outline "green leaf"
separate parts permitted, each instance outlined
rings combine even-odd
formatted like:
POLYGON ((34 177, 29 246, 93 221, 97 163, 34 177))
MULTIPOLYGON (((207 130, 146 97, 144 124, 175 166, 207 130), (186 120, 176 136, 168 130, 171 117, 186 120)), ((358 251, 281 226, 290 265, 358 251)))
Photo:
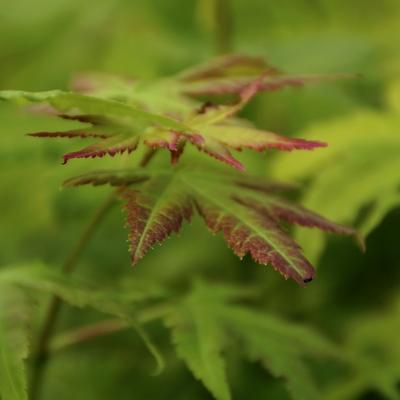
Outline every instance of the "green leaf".
POLYGON ((155 299, 164 297, 164 291, 156 286, 143 282, 138 283, 137 287, 131 286, 127 288, 119 287, 105 288, 99 287, 75 278, 68 277, 61 273, 39 264, 18 266, 0 269, 0 284, 17 285, 32 289, 49 293, 59 297, 66 302, 77 307, 90 307, 100 312, 112 315, 127 321, 140 336, 155 359, 157 363, 156 372, 161 371, 164 363, 161 355, 141 326, 136 322, 135 315, 138 305, 142 302, 148 299, 155 299))
MULTIPOLYGON (((34 93, 19 91, 2 91, 0 95, 0 99, 11 100, 21 103, 46 103, 57 111, 50 111, 63 118, 74 119, 91 124, 89 128, 74 132, 38 132, 30 135, 42 137, 78 137, 85 138, 96 137, 102 139, 97 143, 86 147, 76 152, 64 155, 64 163, 73 158, 101 157, 107 154, 112 155, 135 151, 141 139, 145 142, 150 141, 152 145, 156 145, 153 131, 157 134, 160 126, 169 133, 168 139, 172 142, 167 146, 174 146, 175 136, 172 131, 190 131, 189 127, 174 119, 145 111, 133 105, 114 100, 95 97, 72 92, 54 91, 34 93)), ((164 143, 156 143, 160 146, 164 146, 164 143)))
POLYGON ((156 243, 161 242, 174 232, 178 232, 183 221, 191 218, 193 207, 202 216, 209 229, 215 234, 221 232, 230 248, 242 259, 248 252, 255 261, 261 264, 270 264, 286 278, 290 277, 300 284, 308 282, 314 278, 314 269, 302 253, 300 248, 283 229, 279 222, 283 221, 309 227, 315 227, 326 231, 349 235, 357 235, 353 229, 333 223, 314 213, 284 199, 276 194, 277 186, 272 185, 268 186, 268 182, 251 177, 214 170, 187 168, 183 166, 172 171, 161 171, 150 167, 144 172, 140 170, 105 171, 95 172, 66 181, 66 186, 76 186, 84 184, 98 185, 108 183, 115 186, 121 186, 122 197, 127 203, 126 207, 132 257, 134 264, 156 243), (126 188, 130 182, 132 187, 126 188))
POLYGON ((141 127, 145 127, 151 124, 159 124, 172 129, 186 129, 183 125, 173 119, 144 111, 134 106, 113 100, 109 99, 104 99, 72 92, 66 92, 58 90, 43 92, 5 91, 0 92, 0 100, 12 100, 21 103, 41 103, 46 102, 61 112, 72 112, 72 115, 98 115, 115 118, 128 118, 133 119, 141 125, 141 127))
POLYGON ((119 288, 117 285, 109 288, 105 287, 100 287, 80 279, 67 276, 58 271, 38 263, 36 264, 19 266, 4 268, 0 269, 0 283, 16 284, 36 290, 42 291, 56 295, 71 305, 78 307, 91 307, 99 311, 123 317, 132 317, 137 304, 147 299, 155 298, 162 298, 165 292, 160 288, 147 282, 141 282, 135 287, 123 288, 122 283, 119 288))
POLYGON ((208 81, 212 79, 224 77, 239 77, 243 76, 248 77, 256 77, 264 73, 274 74, 278 73, 277 69, 268 64, 263 58, 245 55, 235 54, 231 54, 218 57, 208 61, 202 64, 183 71, 178 75, 179 79, 185 82, 202 81, 208 81))
POLYGON ((27 388, 24 360, 28 355, 28 346, 29 318, 32 313, 31 304, 19 288, 15 288, 6 284, 0 283, 0 398, 3 400, 27 400, 26 386, 27 388))
POLYGON ((90 125, 78 130, 57 132, 42 131, 29 133, 33 136, 40 137, 79 138, 83 139, 96 138, 96 142, 79 150, 64 155, 64 163, 75 158, 92 158, 133 152, 141 142, 153 148, 163 147, 171 152, 172 162, 176 162, 183 151, 185 143, 190 143, 207 154, 240 170, 244 169, 243 165, 231 154, 231 150, 240 150, 246 148, 261 151, 272 148, 283 150, 304 149, 308 150, 325 145, 321 142, 287 138, 267 131, 253 129, 234 117, 260 91, 275 90, 288 85, 298 85, 315 80, 320 80, 322 77, 292 77, 284 75, 274 77, 278 72, 261 59, 253 57, 237 55, 231 55, 214 60, 204 65, 175 76, 150 82, 131 81, 127 79, 105 75, 82 76, 72 84, 76 91, 66 92, 57 90, 53 91, 33 93, 21 91, 0 91, 0 100, 14 101, 19 104, 40 103, 44 106, 40 110, 62 118, 76 120, 90 125), (202 103, 193 97, 196 93, 196 85, 201 85, 202 94, 210 94, 229 93, 234 94, 231 104, 202 103), (231 79, 240 80, 232 83, 231 79))
POLYGON ((387 308, 376 313, 367 314, 350 322, 348 327, 344 345, 344 352, 352 368, 349 374, 342 380, 332 382, 323 399, 328 400, 351 400, 360 396, 368 390, 377 391, 390 400, 400 400, 398 385, 400 378, 400 347, 398 337, 398 333, 400 329, 400 299, 397 295, 393 302, 387 308))
POLYGON ((231 399, 230 391, 227 382, 225 361, 222 356, 223 345, 225 341, 221 333, 218 320, 210 311, 212 306, 202 294, 195 291, 188 296, 179 306, 175 308, 173 314, 168 318, 167 323, 168 327, 172 330, 172 336, 178 355, 187 365, 197 379, 201 380, 217 400, 227 400, 231 399))
POLYGON ((294 325, 281 320, 270 315, 250 310, 240 306, 231 306, 220 309, 220 318, 223 318, 229 329, 240 338, 242 351, 253 361, 260 361, 275 377, 283 378, 293 399, 300 400, 320 399, 319 392, 312 378, 308 367, 303 356, 317 355, 331 356, 336 354, 332 345, 313 331, 304 327, 294 325))
POLYGON ((231 302, 243 297, 243 290, 228 287, 197 282, 190 294, 177 305, 167 319, 167 325, 171 328, 178 355, 183 359, 195 376, 203 382, 217 400, 230 398, 225 369, 223 350, 229 351, 231 345, 237 346, 241 353, 253 361, 260 361, 275 377, 284 378, 293 399, 300 400, 320 399, 320 394, 312 378, 305 357, 337 357, 337 349, 328 341, 309 328, 289 323, 266 313, 254 311, 231 302))
POLYGON ((279 90, 286 87, 298 87, 309 83, 346 78, 355 78, 356 76, 352 74, 310 75, 289 75, 285 74, 269 64, 263 58, 236 54, 232 54, 219 57, 211 60, 199 66, 194 67, 182 72, 178 76, 183 92, 193 96, 209 96, 225 94, 233 94, 238 95, 250 84, 254 81, 254 78, 258 78, 260 82, 257 91, 272 91, 279 90))

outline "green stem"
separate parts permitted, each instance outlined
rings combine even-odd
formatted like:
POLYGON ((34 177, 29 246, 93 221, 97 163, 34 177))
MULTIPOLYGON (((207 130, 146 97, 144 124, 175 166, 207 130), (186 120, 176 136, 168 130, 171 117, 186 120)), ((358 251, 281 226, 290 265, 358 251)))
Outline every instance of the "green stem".
MULTIPOLYGON (((62 333, 53 339, 48 349, 51 353, 60 351, 68 347, 86 342, 98 337, 107 335, 127 329, 131 328, 132 325, 128 322, 122 319, 116 319, 114 318, 101 321, 94 324, 90 324, 67 332, 62 333)), ((166 304, 162 304, 142 310, 136 317, 139 323, 146 323, 161 318, 170 311, 170 305, 166 304)))
MULTIPOLYGON (((51 300, 45 317, 43 326, 40 332, 34 360, 33 361, 33 366, 30 389, 29 390, 30 393, 29 400, 39 400, 42 388, 43 380, 49 358, 49 345, 55 329, 57 320, 62 306, 62 300, 55 295, 51 300)), ((116 192, 113 192, 100 206, 95 213, 84 230, 80 238, 63 265, 62 270, 65 274, 69 274, 75 269, 80 258, 83 252, 93 236, 95 232, 108 213, 116 202, 116 192)), ((144 156, 138 166, 145 167, 151 160, 155 154, 156 150, 150 149, 144 156)))
MULTIPOLYGON (((48 346, 55 329, 57 319, 61 309, 62 301, 59 297, 54 296, 51 300, 46 315, 43 326, 40 332, 37 346, 36 355, 33 364, 33 370, 31 379, 30 394, 30 400, 35 400, 39 398, 45 370, 49 356, 48 346)), ((76 244, 63 266, 62 271, 66 274, 71 273, 75 268, 79 259, 96 230, 100 224, 116 202, 116 197, 114 192, 102 204, 95 213, 84 230, 79 240, 76 244)))

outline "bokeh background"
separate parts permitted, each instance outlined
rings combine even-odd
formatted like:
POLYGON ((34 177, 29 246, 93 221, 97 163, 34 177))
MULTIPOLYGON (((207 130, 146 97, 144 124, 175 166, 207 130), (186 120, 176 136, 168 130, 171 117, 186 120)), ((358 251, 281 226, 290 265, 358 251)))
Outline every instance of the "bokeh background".
MULTIPOLYGON (((34 0, 0 0, 0 89, 44 90, 67 87, 71 77, 82 71, 101 71, 149 79, 173 73, 225 51, 230 51, 263 56, 279 68, 292 73, 321 73, 354 72, 363 77, 352 81, 334 82, 262 95, 244 111, 258 126, 290 135, 318 137, 331 143, 331 149, 318 153, 258 156, 254 166, 270 177, 303 183, 301 201, 335 220, 357 226, 367 237, 367 251, 363 255, 351 240, 298 231, 294 233, 318 268, 318 279, 305 289, 285 281, 270 268, 258 266, 248 259, 241 261, 235 258, 220 238, 211 236, 196 218, 183 232, 149 254, 133 271, 130 267, 122 212, 114 209, 93 239, 81 262, 78 274, 95 281, 110 283, 125 276, 127 282, 144 277, 179 288, 188 287, 196 275, 212 280, 254 284, 259 293, 257 307, 291 320, 309 324, 366 362, 361 375, 341 375, 329 365, 320 366, 318 371, 320 384, 327 399, 375 400, 400 397, 400 261, 399 238, 400 216, 400 2, 396 0, 282 0, 278 2, 254 0, 34 0), (386 384, 394 388, 391 393, 381 390, 386 384)), ((61 154, 72 146, 65 142, 36 140, 23 136, 28 132, 58 126, 59 122, 26 114, 9 105, 0 103, 0 176, 1 242, 0 265, 9 265, 41 259, 58 269, 95 208, 107 195, 107 189, 59 190, 63 179, 105 162, 77 160, 61 167, 61 154)), ((51 362, 44 395, 46 399, 211 399, 210 395, 190 374, 173 353, 168 333, 160 323, 148 325, 152 339, 162 348, 168 367, 159 377, 150 376, 152 361, 141 340, 132 333, 120 332, 56 354, 51 362)), ((239 361, 232 353, 229 370, 235 399, 288 399, 281 384, 256 364, 239 361)), ((58 329, 68 329, 100 318, 97 314, 65 307, 58 329)), ((117 160, 107 162, 118 166, 117 160)))

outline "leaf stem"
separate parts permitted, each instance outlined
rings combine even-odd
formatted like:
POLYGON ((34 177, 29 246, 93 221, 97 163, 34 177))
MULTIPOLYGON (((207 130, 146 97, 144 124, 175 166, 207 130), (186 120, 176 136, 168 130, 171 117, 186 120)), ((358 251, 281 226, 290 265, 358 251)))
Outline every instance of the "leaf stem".
MULTIPOLYGON (((51 299, 45 318, 44 323, 39 335, 35 359, 34 359, 30 390, 30 400, 34 400, 38 399, 40 394, 45 368, 47 364, 49 356, 48 346, 56 325, 56 322, 62 306, 62 301, 59 297, 55 296, 51 299)), ((100 224, 116 202, 116 197, 114 191, 101 205, 97 210, 83 232, 79 240, 68 257, 63 266, 62 271, 66 274, 71 273, 76 267, 79 259, 96 230, 100 224)))
MULTIPOLYGON (((92 324, 87 325, 73 330, 62 333, 53 339, 49 347, 49 353, 57 352, 74 345, 80 344, 95 338, 115 333, 127 329, 131 328, 131 324, 129 322, 122 319, 111 318, 92 324)), ((146 323, 162 317, 170 311, 170 305, 166 304, 161 304, 142 310, 137 316, 137 320, 142 323, 146 323)))
MULTIPOLYGON (((39 400, 42 388, 43 380, 46 368, 49 358, 49 345, 55 329, 57 320, 62 306, 62 301, 58 296, 53 296, 51 300, 45 316, 43 325, 40 331, 36 351, 36 355, 33 361, 33 367, 29 391, 29 400, 39 400)), ((96 211, 87 225, 78 241, 67 258, 61 270, 66 274, 68 274, 74 271, 83 252, 103 220, 116 202, 116 192, 113 192, 100 206, 96 211)), ((151 148, 144 156, 138 166, 145 167, 154 156, 156 151, 151 148)))

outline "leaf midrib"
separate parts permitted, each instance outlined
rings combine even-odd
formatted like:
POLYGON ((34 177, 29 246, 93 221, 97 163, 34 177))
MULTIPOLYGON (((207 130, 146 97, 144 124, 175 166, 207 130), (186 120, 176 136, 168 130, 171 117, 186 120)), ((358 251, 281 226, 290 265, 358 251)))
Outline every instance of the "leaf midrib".
POLYGON ((162 191, 157 193, 157 198, 151 210, 149 217, 147 218, 145 227, 140 237, 139 241, 133 254, 134 258, 136 259, 141 248, 143 244, 145 238, 156 217, 157 214, 162 208, 163 203, 169 202, 163 198, 162 194, 168 192, 171 188, 171 184, 175 181, 176 177, 172 174, 169 179, 169 181, 164 187, 162 191))
POLYGON ((256 225, 254 226, 244 219, 241 212, 238 216, 237 210, 232 210, 225 204, 212 197, 210 197, 209 193, 200 190, 189 182, 185 180, 185 183, 190 186, 196 191, 202 195, 206 197, 212 202, 233 215, 235 218, 239 219, 241 223, 249 228, 266 241, 274 250, 276 249, 279 254, 284 258, 293 269, 295 271, 303 278, 304 273, 300 270, 297 267, 290 258, 288 258, 282 250, 279 245, 277 245, 275 241, 271 240, 269 237, 265 237, 265 233, 259 229, 256 225))

